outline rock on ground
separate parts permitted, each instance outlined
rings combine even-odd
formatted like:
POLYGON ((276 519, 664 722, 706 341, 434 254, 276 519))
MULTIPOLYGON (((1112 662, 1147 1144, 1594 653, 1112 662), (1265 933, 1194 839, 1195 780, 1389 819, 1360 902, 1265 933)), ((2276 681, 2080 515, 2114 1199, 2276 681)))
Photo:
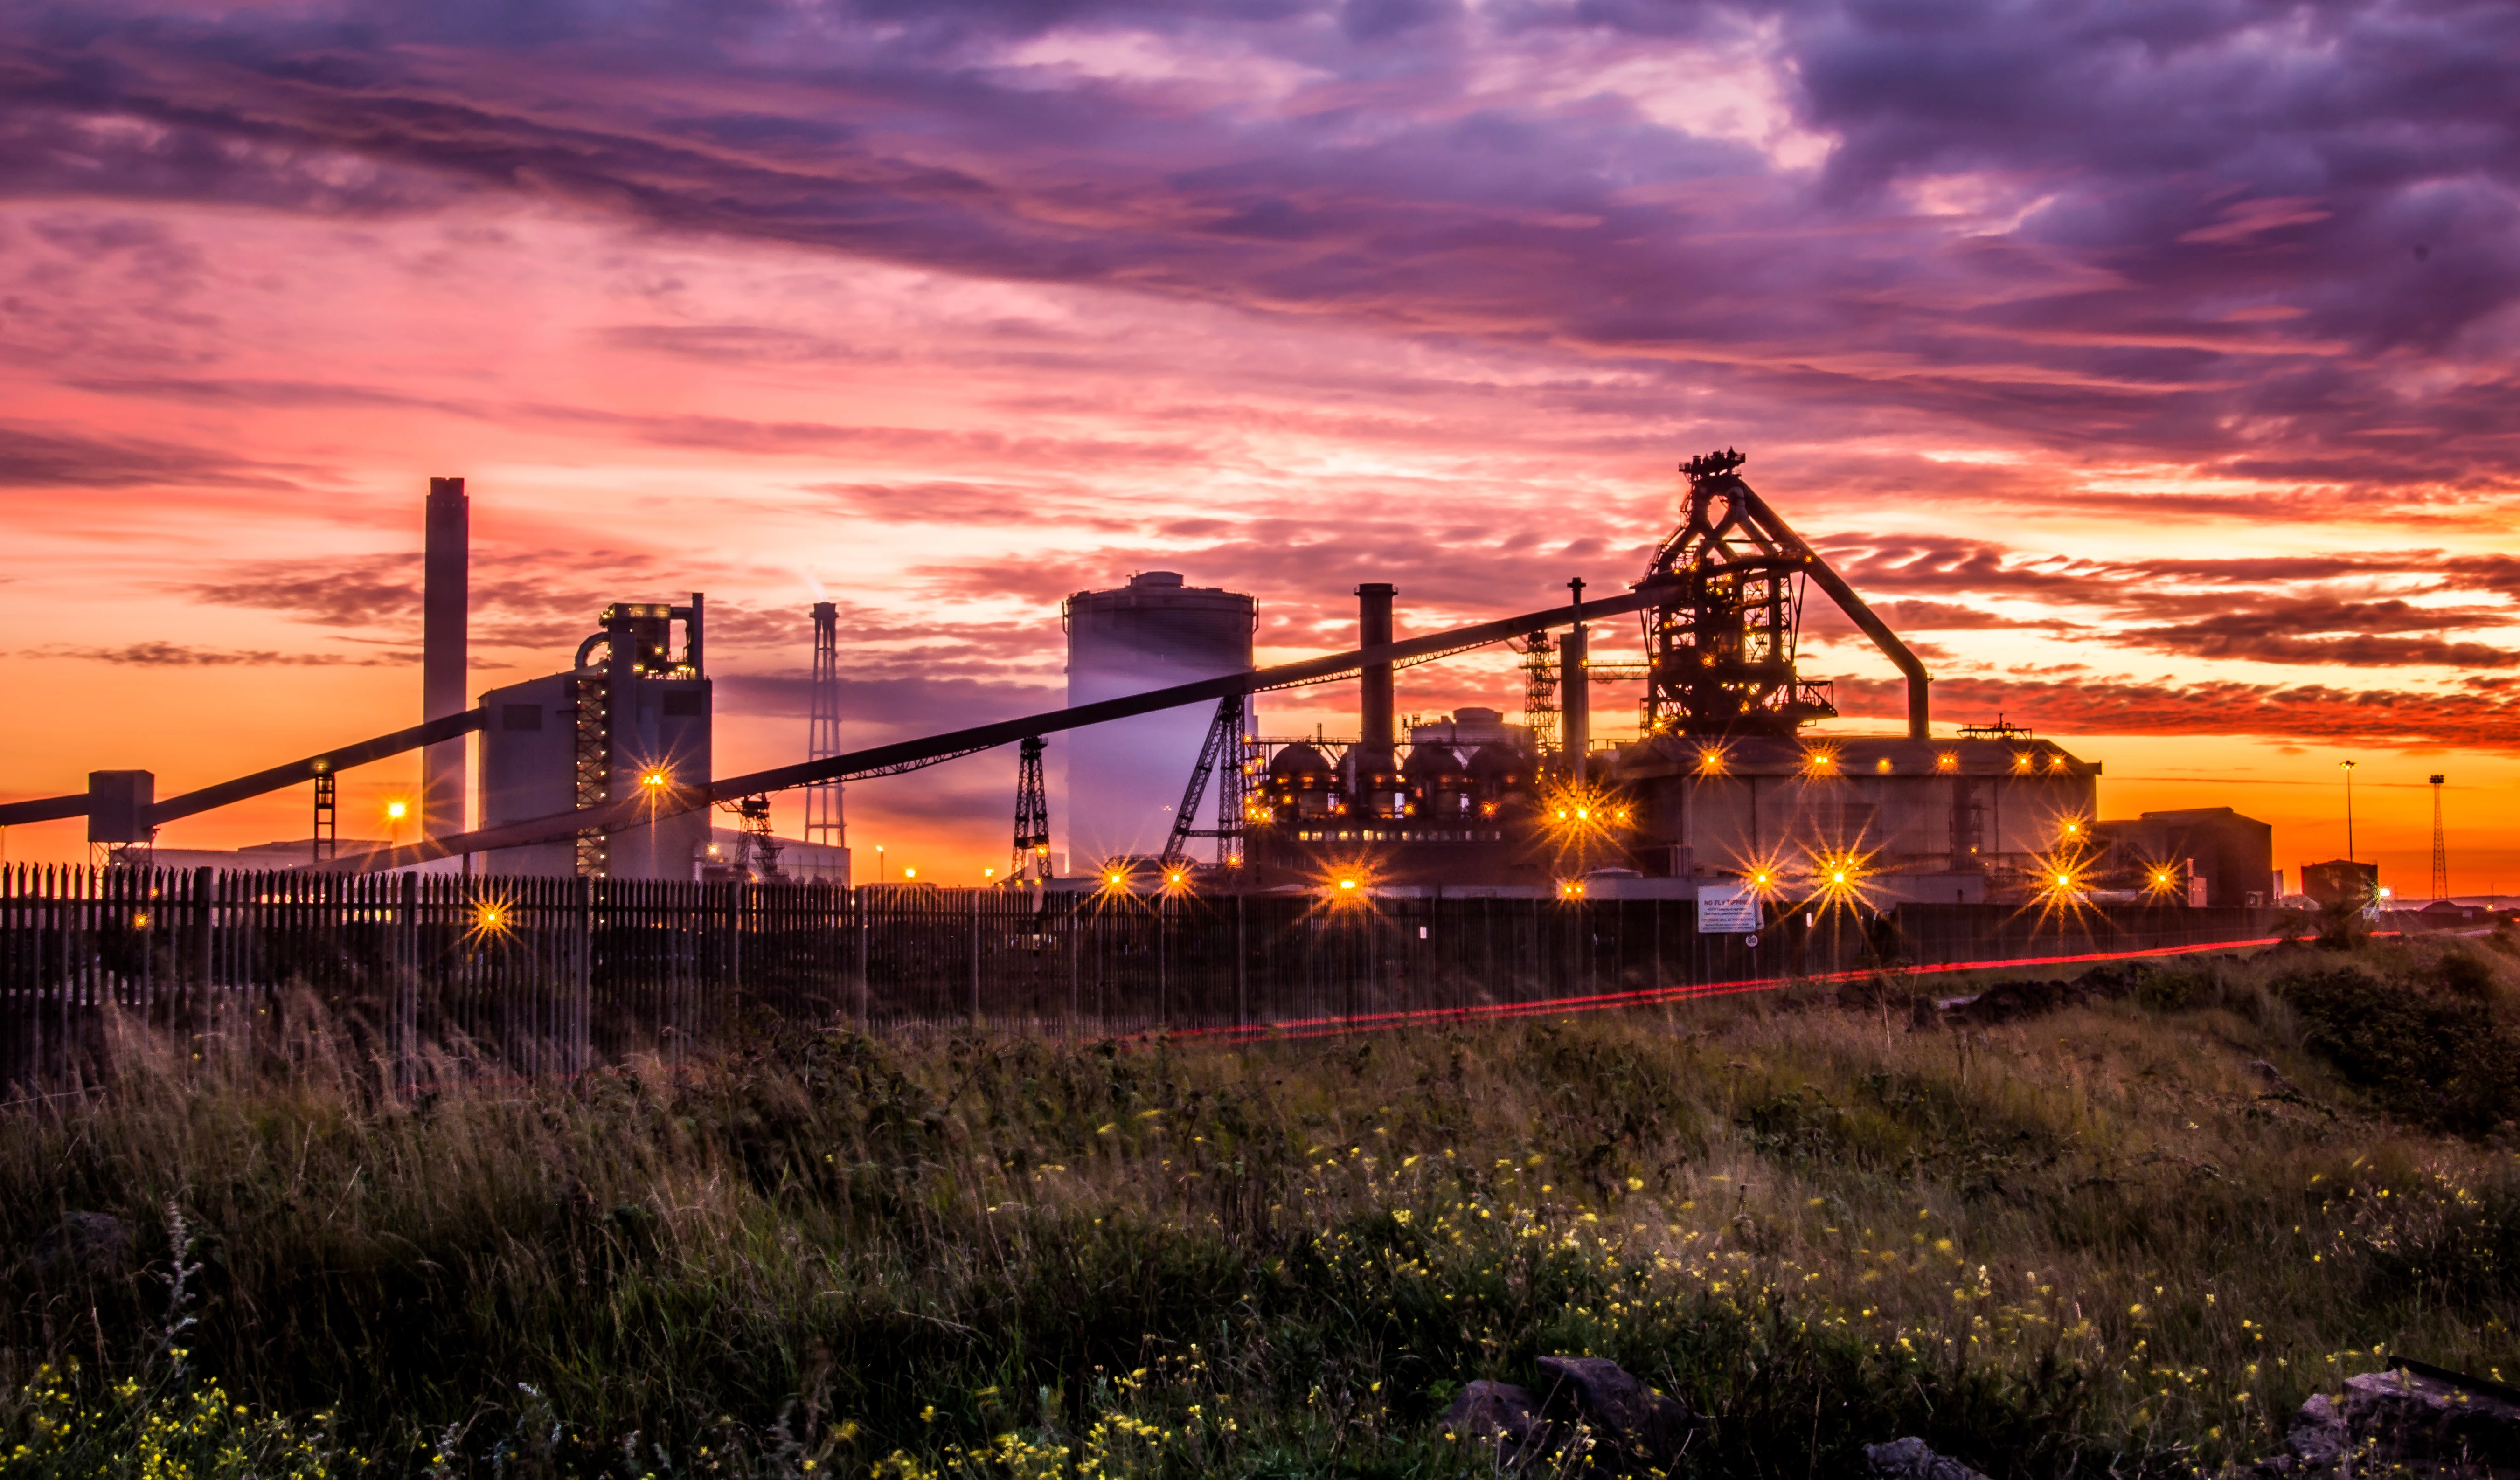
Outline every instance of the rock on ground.
POLYGON ((1578 1472, 1590 1476, 1671 1471, 1684 1458, 1703 1421, 1684 1404, 1658 1391, 1606 1359, 1552 1356, 1538 1361, 1543 1391, 1484 1379, 1467 1384, 1443 1415, 1446 1429, 1495 1447, 1500 1464, 1516 1465, 1547 1458, 1553 1464, 1579 1435, 1590 1441, 1578 1472))
POLYGON ((2441 1480, 2509 1474, 2520 1467, 2520 1393, 2418 1365, 2350 1377, 2340 1398, 2315 1394, 2298 1411, 2285 1437, 2288 1454, 2258 1462, 2253 1468, 2260 1476, 2337 1477, 2368 1471, 2441 1480))
POLYGON ((1989 1480, 1982 1472, 1930 1449, 1922 1439, 1911 1436, 1888 1443, 1867 1446, 1864 1450, 1864 1463, 1858 1474, 1865 1480, 1989 1480))

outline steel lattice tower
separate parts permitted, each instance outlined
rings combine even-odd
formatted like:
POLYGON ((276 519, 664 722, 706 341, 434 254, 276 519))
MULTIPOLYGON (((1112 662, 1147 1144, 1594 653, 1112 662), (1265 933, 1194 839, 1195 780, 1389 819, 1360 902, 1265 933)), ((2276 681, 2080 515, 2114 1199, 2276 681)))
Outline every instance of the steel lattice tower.
POLYGON ((2433 823, 2431 860, 2431 892, 2434 900, 2447 899, 2449 889, 2446 845, 2442 801, 2442 792, 2445 777, 2439 774, 2428 777, 2433 793, 2433 823))
POLYGON ((1049 878, 1050 821, 1043 759, 1046 741, 1034 736, 1021 741, 1010 878, 1049 878))
POLYGON ((1245 695, 1237 706, 1237 732, 1232 738, 1223 763, 1217 810, 1217 865, 1221 868, 1239 867, 1244 861, 1250 799, 1257 774, 1265 763, 1256 737, 1250 699, 1245 695))
MULTIPOLYGON (((836 645, 836 608, 833 603, 822 602, 813 605, 814 649, 809 696, 808 760, 819 760, 841 754, 836 645)), ((808 843, 846 847, 842 783, 832 781, 807 786, 804 838, 808 843)))
POLYGON ((1524 719, 1536 750, 1544 755, 1557 750, 1559 742, 1558 674, 1552 640, 1547 630, 1529 634, 1515 650, 1521 652, 1525 684, 1524 719))

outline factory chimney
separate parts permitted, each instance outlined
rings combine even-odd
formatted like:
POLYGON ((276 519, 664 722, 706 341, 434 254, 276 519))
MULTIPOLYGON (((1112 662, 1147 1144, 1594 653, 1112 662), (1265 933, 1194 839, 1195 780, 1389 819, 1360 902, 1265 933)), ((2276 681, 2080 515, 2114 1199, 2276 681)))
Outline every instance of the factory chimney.
MULTIPOLYGON (((1560 677, 1561 720, 1568 778, 1579 785, 1587 781, 1590 743, 1589 626, 1577 620, 1560 641, 1560 677)), ((1585 584, 1579 577, 1568 582, 1574 605, 1580 609, 1585 584)))
MULTIPOLYGON (((462 477, 431 477, 427 501, 424 604, 424 721, 464 713, 468 709, 469 537, 469 500, 462 477)), ((457 739, 429 745, 425 749, 421 819, 423 835, 433 839, 462 832, 465 826, 465 740, 457 739)))
MULTIPOLYGON (((1392 665, 1387 662, 1364 666, 1361 676, 1361 722, 1356 783, 1362 787, 1368 775, 1395 771, 1395 696, 1392 665)), ((1358 643, 1360 650, 1387 646, 1394 641, 1393 606, 1396 588, 1388 583, 1366 583, 1355 589, 1360 602, 1358 643)))

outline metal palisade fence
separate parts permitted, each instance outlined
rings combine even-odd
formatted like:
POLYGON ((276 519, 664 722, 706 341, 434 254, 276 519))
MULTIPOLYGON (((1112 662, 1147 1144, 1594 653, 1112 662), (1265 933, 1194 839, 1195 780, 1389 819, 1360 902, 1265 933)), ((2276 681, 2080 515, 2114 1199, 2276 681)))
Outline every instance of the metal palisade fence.
POLYGON ((968 1026, 1053 1035, 1306 1033, 1448 1017, 1570 1009, 1912 964, 2041 959, 2242 941, 2274 933, 2274 911, 2114 907, 2044 914, 1991 906, 1902 906, 1886 914, 1782 908, 1757 935, 1699 933, 1689 901, 1073 894, 893 886, 183 871, 19 866, 0 871, 0 1081, 15 1097, 107 1078, 119 1034, 179 1048, 190 1056, 287 1054, 292 1031, 318 1016, 386 1077, 408 1083, 452 1065, 506 1074, 561 1075, 642 1052, 673 1056, 780 1023, 881 1029, 968 1026))

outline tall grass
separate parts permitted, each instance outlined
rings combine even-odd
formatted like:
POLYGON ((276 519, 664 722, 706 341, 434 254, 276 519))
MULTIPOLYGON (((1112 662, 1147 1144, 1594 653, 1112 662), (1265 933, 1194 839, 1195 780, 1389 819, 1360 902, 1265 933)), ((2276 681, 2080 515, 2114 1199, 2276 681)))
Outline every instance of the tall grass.
POLYGON ((146 1432, 199 1431, 202 1473, 993 1474, 1471 1474, 1489 1465, 1433 1422, 1462 1382, 1528 1376, 1547 1352, 1608 1355, 1717 1418, 1694 1474, 1827 1473, 1861 1444, 1911 1432, 2003 1474, 2177 1473, 2272 1450, 2300 1400, 2393 1352, 2520 1378, 2520 1168, 2500 1137, 2512 1106, 2420 1093, 2430 1016, 2357 1059, 2351 1007, 2300 984, 2341 970, 2421 1005, 2474 1005, 2489 1035, 2508 1023, 2501 957, 2373 945, 2146 972, 2128 995, 1987 1026, 1951 1026, 1878 990, 1707 1005, 1635 1015, 1248 1048, 794 1035, 675 1074, 647 1062, 566 1083, 381 1100, 338 1055, 309 1050, 284 1072, 205 1076, 170 1062, 131 1074, 100 1104, 1 1122, 4 1453, 25 1473, 143 1473, 146 1432), (67 1212, 126 1219, 144 1257, 100 1270, 33 1253, 67 1212))

